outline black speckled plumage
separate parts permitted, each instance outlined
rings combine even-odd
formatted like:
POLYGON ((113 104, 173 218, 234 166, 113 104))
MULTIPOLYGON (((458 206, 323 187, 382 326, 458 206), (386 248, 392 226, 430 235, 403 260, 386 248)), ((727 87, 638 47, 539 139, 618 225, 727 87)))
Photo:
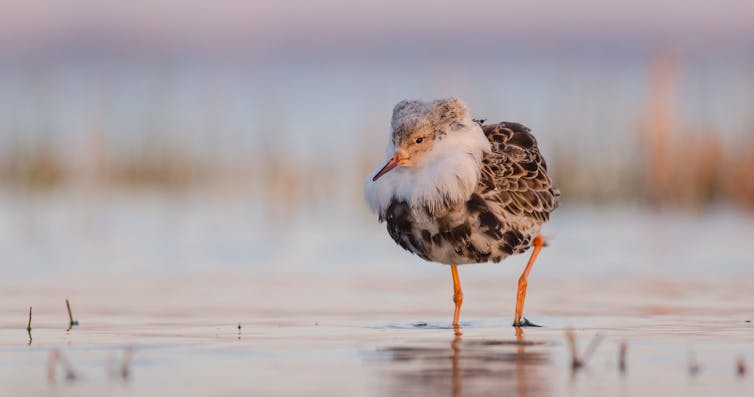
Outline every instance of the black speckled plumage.
POLYGON ((419 213, 413 211, 405 201, 394 199, 385 212, 384 219, 390 236, 403 248, 427 260, 450 264, 497 262, 510 255, 524 252, 531 246, 541 227, 549 218, 549 214, 556 209, 560 193, 553 185, 547 173, 547 165, 539 150, 536 140, 528 128, 519 123, 503 122, 480 127, 491 144, 491 151, 482 157, 480 180, 475 190, 465 202, 458 202, 419 213))

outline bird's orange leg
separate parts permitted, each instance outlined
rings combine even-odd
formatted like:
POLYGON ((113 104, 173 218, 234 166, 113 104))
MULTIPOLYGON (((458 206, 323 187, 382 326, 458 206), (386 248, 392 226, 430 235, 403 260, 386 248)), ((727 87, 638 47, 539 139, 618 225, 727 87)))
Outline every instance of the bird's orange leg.
POLYGON ((540 251, 544 244, 543 236, 539 235, 534 238, 533 244, 534 248, 530 258, 522 274, 519 278, 518 285, 516 305, 513 325, 517 327, 527 324, 521 322, 527 286, 527 279, 533 265, 540 251))
POLYGON ((463 300, 463 293, 461 288, 460 281, 458 274, 457 265, 451 265, 454 291, 453 300, 455 304, 455 307, 453 319, 453 326, 457 335, 461 334, 458 328, 458 321, 463 300))

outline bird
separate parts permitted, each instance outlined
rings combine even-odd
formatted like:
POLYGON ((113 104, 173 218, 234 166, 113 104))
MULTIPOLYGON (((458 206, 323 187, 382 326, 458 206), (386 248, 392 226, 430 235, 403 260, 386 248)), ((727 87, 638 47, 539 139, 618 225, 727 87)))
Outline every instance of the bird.
POLYGON ((530 258, 518 281, 513 326, 536 326, 522 316, 529 274, 546 240, 540 231, 558 205, 560 194, 548 175, 546 162, 530 129, 515 121, 485 124, 485 120, 472 119, 466 104, 456 97, 428 101, 403 100, 394 106, 390 123, 390 135, 385 163, 369 174, 364 185, 364 196, 369 207, 386 226, 389 235, 401 247, 425 260, 450 266, 453 285, 454 312, 452 325, 459 335, 459 319, 463 297, 457 266, 474 263, 499 262, 509 256, 523 253, 532 247, 530 258))

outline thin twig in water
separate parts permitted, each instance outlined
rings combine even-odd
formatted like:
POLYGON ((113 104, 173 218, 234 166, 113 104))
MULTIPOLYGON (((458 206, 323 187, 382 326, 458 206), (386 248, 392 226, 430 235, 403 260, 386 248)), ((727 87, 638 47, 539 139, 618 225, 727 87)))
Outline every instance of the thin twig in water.
POLYGON ((60 364, 63 369, 65 373, 65 379, 68 381, 74 381, 78 378, 75 372, 70 364, 67 359, 63 356, 61 352, 57 350, 51 351, 49 361, 48 359, 47 376, 48 382, 52 383, 56 382, 56 370, 58 363, 60 364))
POLYGON ((590 343, 582 356, 582 363, 585 364, 589 360, 596 350, 603 338, 601 334, 597 334, 591 339, 590 343))
POLYGON ((576 342, 575 335, 572 329, 569 328, 565 330, 566 336, 570 351, 571 355, 571 365, 573 370, 580 368, 583 364, 579 359, 578 354, 578 350, 576 346, 576 342))
POLYGON ((69 361, 61 354, 60 357, 60 362, 65 372, 65 377, 67 381, 75 381, 78 377, 73 369, 73 368, 69 361))
POLYGON ((743 357, 739 357, 736 364, 737 375, 740 377, 744 377, 746 374, 746 363, 743 357))
POLYGON ((619 370, 622 374, 626 372, 626 363, 627 347, 627 343, 626 341, 622 341, 619 348, 619 370))
POLYGON ((30 346, 32 343, 32 338, 33 340, 31 333, 32 327, 31 329, 32 313, 32 307, 30 306, 29 312, 29 316, 27 326, 27 333, 29 338, 28 345, 30 346))
POLYGON ((68 330, 69 330, 73 327, 78 325, 78 321, 74 320, 71 309, 70 304, 68 299, 66 299, 66 304, 69 317, 69 326, 68 330))
POLYGON ((127 347, 124 353, 120 376, 125 382, 129 379, 131 371, 130 368, 133 352, 133 347, 127 347))
POLYGON ((580 357, 576 345, 576 340, 575 335, 572 329, 568 328, 566 331, 566 337, 571 354, 571 366, 574 371, 579 369, 584 366, 589 359, 593 355, 602 339, 602 336, 598 334, 594 336, 584 353, 584 355, 580 357))
POLYGON ((687 358, 688 364, 688 369, 689 373, 691 376, 695 376, 699 373, 700 369, 700 367, 696 359, 696 357, 693 351, 689 350, 687 358))

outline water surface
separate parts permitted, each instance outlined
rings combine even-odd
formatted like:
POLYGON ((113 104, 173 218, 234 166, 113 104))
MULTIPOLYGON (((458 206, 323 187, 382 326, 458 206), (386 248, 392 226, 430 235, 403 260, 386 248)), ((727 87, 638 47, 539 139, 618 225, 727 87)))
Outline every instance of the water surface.
POLYGON ((542 328, 526 328, 520 336, 511 325, 516 279, 526 260, 522 255, 500 263, 460 268, 465 295, 460 338, 449 325, 452 312, 450 271, 442 266, 425 263, 394 245, 376 222, 359 207, 323 212, 299 209, 286 224, 268 223, 265 213, 239 199, 191 196, 180 199, 155 194, 133 197, 113 196, 88 202, 62 195, 51 199, 5 195, 0 211, 3 256, 0 309, 0 391, 10 395, 291 395, 581 395, 710 395, 750 395, 754 390, 754 283, 753 218, 725 208, 702 215, 649 211, 636 208, 560 208, 544 231, 552 238, 531 274, 525 314, 542 328), (598 333, 603 339, 582 369, 573 372, 564 329, 573 328, 581 352, 598 333), (66 381, 66 369, 58 362, 51 377, 48 367, 55 351, 62 355, 76 379, 66 381), (623 341, 628 344, 627 371, 619 371, 618 348, 623 341), (69 329, 64 299, 70 299, 78 326, 69 329), (33 306, 31 341, 25 329, 29 306, 33 306), (735 373, 738 359, 749 365, 744 377, 735 373))

